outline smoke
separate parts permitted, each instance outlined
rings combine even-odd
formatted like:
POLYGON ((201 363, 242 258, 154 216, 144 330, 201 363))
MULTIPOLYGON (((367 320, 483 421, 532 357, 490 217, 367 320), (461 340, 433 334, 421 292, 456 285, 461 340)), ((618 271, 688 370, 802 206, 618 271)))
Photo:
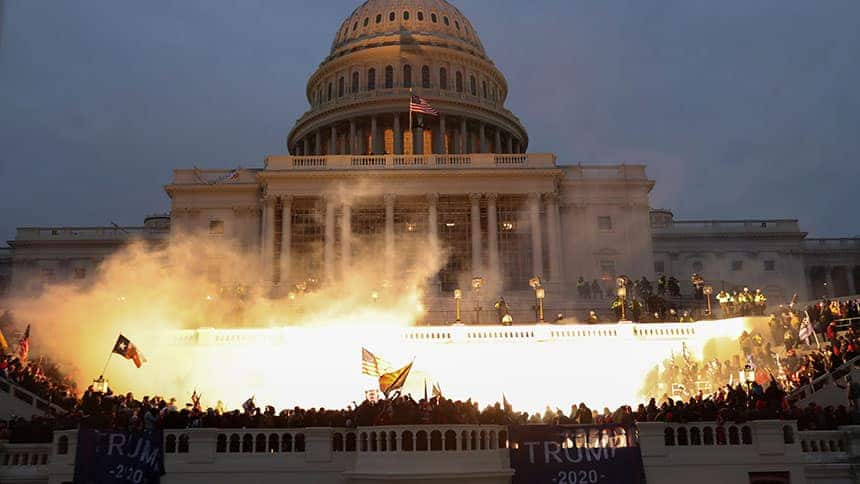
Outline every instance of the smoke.
MULTIPOLYGON (((196 349, 174 345, 167 336, 192 328, 278 328, 285 327, 326 328, 337 333, 353 328, 404 327, 413 324, 424 312, 422 297, 427 283, 437 273, 444 257, 423 236, 400 238, 391 264, 396 269, 388 280, 382 268, 383 243, 364 243, 361 237, 354 238, 355 252, 348 270, 338 268, 336 280, 316 287, 312 280, 305 289, 294 286, 278 288, 281 297, 273 298, 271 288, 259 282, 260 253, 256 250, 241 251, 236 240, 194 235, 174 235, 168 246, 155 248, 145 241, 134 242, 104 260, 87 285, 67 283, 47 286, 37 295, 14 295, 7 303, 19 324, 32 324, 32 357, 47 356, 61 365, 82 390, 101 374, 118 335, 123 334, 136 344, 148 360, 141 370, 114 354, 105 374, 116 391, 182 396, 199 386, 214 398, 216 390, 225 392, 223 400, 240 402, 238 379, 250 385, 247 374, 229 372, 236 368, 235 359, 221 348, 196 349)), ((260 371, 286 355, 261 352, 259 347, 249 347, 245 362, 251 362, 260 371)), ((315 351, 324 351, 326 344, 322 343, 315 351)))

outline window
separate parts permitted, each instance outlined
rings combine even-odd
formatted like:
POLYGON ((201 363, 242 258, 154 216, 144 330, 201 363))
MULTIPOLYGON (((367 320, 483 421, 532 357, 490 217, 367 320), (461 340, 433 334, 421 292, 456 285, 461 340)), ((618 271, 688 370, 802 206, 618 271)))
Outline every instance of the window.
POLYGON ((393 88, 393 67, 388 65, 385 69, 385 88, 389 89, 393 88))
POLYGON ((446 16, 443 17, 443 22, 446 26, 450 26, 449 18, 446 16))
POLYGON ((53 268, 44 268, 41 270, 42 280, 48 282, 55 280, 55 272, 53 268))
POLYGON ((224 222, 221 220, 209 220, 209 235, 224 235, 224 222))
POLYGON ((486 81, 482 81, 482 84, 483 96, 485 99, 488 98, 488 90, 486 81))
POLYGON ((81 267, 78 267, 74 268, 74 272, 73 276, 75 280, 76 279, 81 280, 86 278, 86 268, 81 267))
POLYGON ((431 13, 431 22, 433 23, 437 23, 437 15, 435 13, 431 13))
POLYGON ((775 261, 773 260, 765 260, 764 263, 764 270, 767 271, 775 271, 775 261))
POLYGON ((665 272, 665 265, 664 261, 655 261, 654 264, 654 270, 656 274, 661 274, 665 272))
POLYGON ((693 272, 700 273, 703 271, 703 263, 700 261, 697 261, 693 262, 692 267, 693 272))
POLYGON ((332 82, 328 83, 327 100, 327 101, 331 101, 332 99, 332 82))
POLYGON ((359 73, 357 72, 353 72, 352 76, 351 91, 353 93, 357 93, 359 90, 359 73))
POLYGON ((612 230, 612 220, 611 216, 598 216, 598 228, 600 231, 607 232, 612 230))
POLYGON ((391 11, 389 15, 389 21, 393 22, 395 20, 396 16, 395 12, 391 11))
POLYGON ((439 78, 439 83, 440 89, 446 90, 448 89, 448 85, 447 72, 446 68, 442 67, 441 69, 440 67, 439 78))
POLYGON ((375 90, 376 85, 376 73, 375 68, 371 68, 368 70, 367 77, 367 90, 370 91, 375 90))
POLYGON ((412 87, 412 71, 411 66, 407 64, 403 66, 403 86, 407 88, 412 87))
POLYGON ((470 91, 472 96, 476 96, 477 94, 477 84, 476 80, 474 76, 470 76, 470 91))
POLYGON ((408 11, 404 11, 403 14, 403 20, 408 22, 410 15, 408 11))
POLYGON ((734 271, 742 271, 743 269, 743 261, 741 260, 733 260, 731 266, 731 270, 734 271))
POLYGON ((457 71, 456 76, 456 91, 460 93, 464 92, 463 91, 463 77, 462 72, 457 71))
POLYGON ((615 262, 611 260, 600 260, 600 266, 601 278, 605 279, 615 278, 615 262))
POLYGON ((422 88, 429 89, 431 86, 430 74, 430 70, 429 66, 423 66, 422 69, 422 88))
POLYGON ((340 77, 338 83, 338 97, 340 97, 344 96, 345 92, 345 79, 342 77, 340 77))
POLYGON ((381 14, 377 14, 375 22, 378 24, 381 23, 382 19, 382 15, 381 14))
POLYGON ((353 26, 353 32, 357 30, 358 26, 358 22, 355 22, 353 26))
POLYGON ((424 16, 423 12, 419 11, 417 14, 417 17, 418 21, 422 21, 424 20, 424 16))
POLYGON ((369 22, 369 18, 366 17, 363 22, 363 26, 366 27, 368 26, 369 22))
POLYGON ((455 26, 458 31, 460 30, 460 26, 458 21, 455 20, 455 26))

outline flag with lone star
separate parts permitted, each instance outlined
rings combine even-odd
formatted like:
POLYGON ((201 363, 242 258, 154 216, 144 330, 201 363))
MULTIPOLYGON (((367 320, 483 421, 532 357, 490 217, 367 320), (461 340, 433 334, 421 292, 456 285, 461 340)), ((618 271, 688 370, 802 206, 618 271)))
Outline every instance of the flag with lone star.
POLYGON ((113 348, 113 352, 122 356, 126 359, 132 360, 137 368, 141 367, 143 362, 146 362, 146 359, 133 343, 127 338, 121 334, 120 334, 113 348))

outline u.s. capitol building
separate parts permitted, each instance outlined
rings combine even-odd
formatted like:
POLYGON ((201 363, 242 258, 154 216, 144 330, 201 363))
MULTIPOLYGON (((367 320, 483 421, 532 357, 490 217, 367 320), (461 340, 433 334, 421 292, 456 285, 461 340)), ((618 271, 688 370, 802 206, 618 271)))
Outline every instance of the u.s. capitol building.
POLYGON ((575 306, 577 279, 608 281, 618 274, 653 279, 660 274, 673 275, 683 282, 696 271, 717 289, 747 286, 762 288, 773 302, 788 300, 796 290, 802 298, 855 294, 860 284, 860 239, 809 239, 796 220, 675 220, 670 210, 653 210, 649 197, 654 185, 643 164, 582 164, 532 149, 525 125, 505 107, 509 85, 487 54, 474 27, 456 8, 443 0, 371 0, 358 7, 337 30, 330 53, 308 80, 305 96, 311 107, 290 130, 285 144, 289 154, 267 156, 259 167, 217 170, 177 169, 165 190, 171 201, 170 215, 149 217, 142 227, 20 227, 9 249, 0 249, 0 292, 31 292, 52 281, 89 280, 103 258, 132 239, 143 238, 166 244, 179 234, 198 233, 230 241, 238 249, 260 253, 256 282, 283 289, 308 278, 337 281, 370 246, 387 262, 379 269, 390 277, 404 248, 425 245, 442 249, 447 256, 427 296, 444 295, 480 274, 498 295, 529 294, 528 279, 539 274, 558 307, 575 306), (441 114, 434 116, 409 113, 411 93, 426 99, 441 114))

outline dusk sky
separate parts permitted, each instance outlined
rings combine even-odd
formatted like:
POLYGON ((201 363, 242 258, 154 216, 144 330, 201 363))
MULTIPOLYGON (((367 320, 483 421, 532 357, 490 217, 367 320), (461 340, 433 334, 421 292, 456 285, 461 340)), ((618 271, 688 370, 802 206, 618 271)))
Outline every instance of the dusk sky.
MULTIPOLYGON (((556 152, 560 164, 643 162, 656 185, 651 198, 653 207, 673 209, 677 218, 797 218, 812 236, 860 236, 858 181, 860 170, 860 2, 853 0, 723 0, 600 1, 592 0, 453 0, 475 26, 490 56, 508 79, 510 88, 507 106, 522 120, 530 135, 529 152, 556 152)), ((307 107, 305 81, 328 53, 335 31, 359 1, 213 0, 152 1, 110 0, 65 1, 6 0, 0 44, 0 241, 11 239, 17 226, 141 224, 145 214, 168 211, 170 201, 163 190, 175 167, 215 168, 260 167, 266 155, 285 152, 286 133, 307 107)))

